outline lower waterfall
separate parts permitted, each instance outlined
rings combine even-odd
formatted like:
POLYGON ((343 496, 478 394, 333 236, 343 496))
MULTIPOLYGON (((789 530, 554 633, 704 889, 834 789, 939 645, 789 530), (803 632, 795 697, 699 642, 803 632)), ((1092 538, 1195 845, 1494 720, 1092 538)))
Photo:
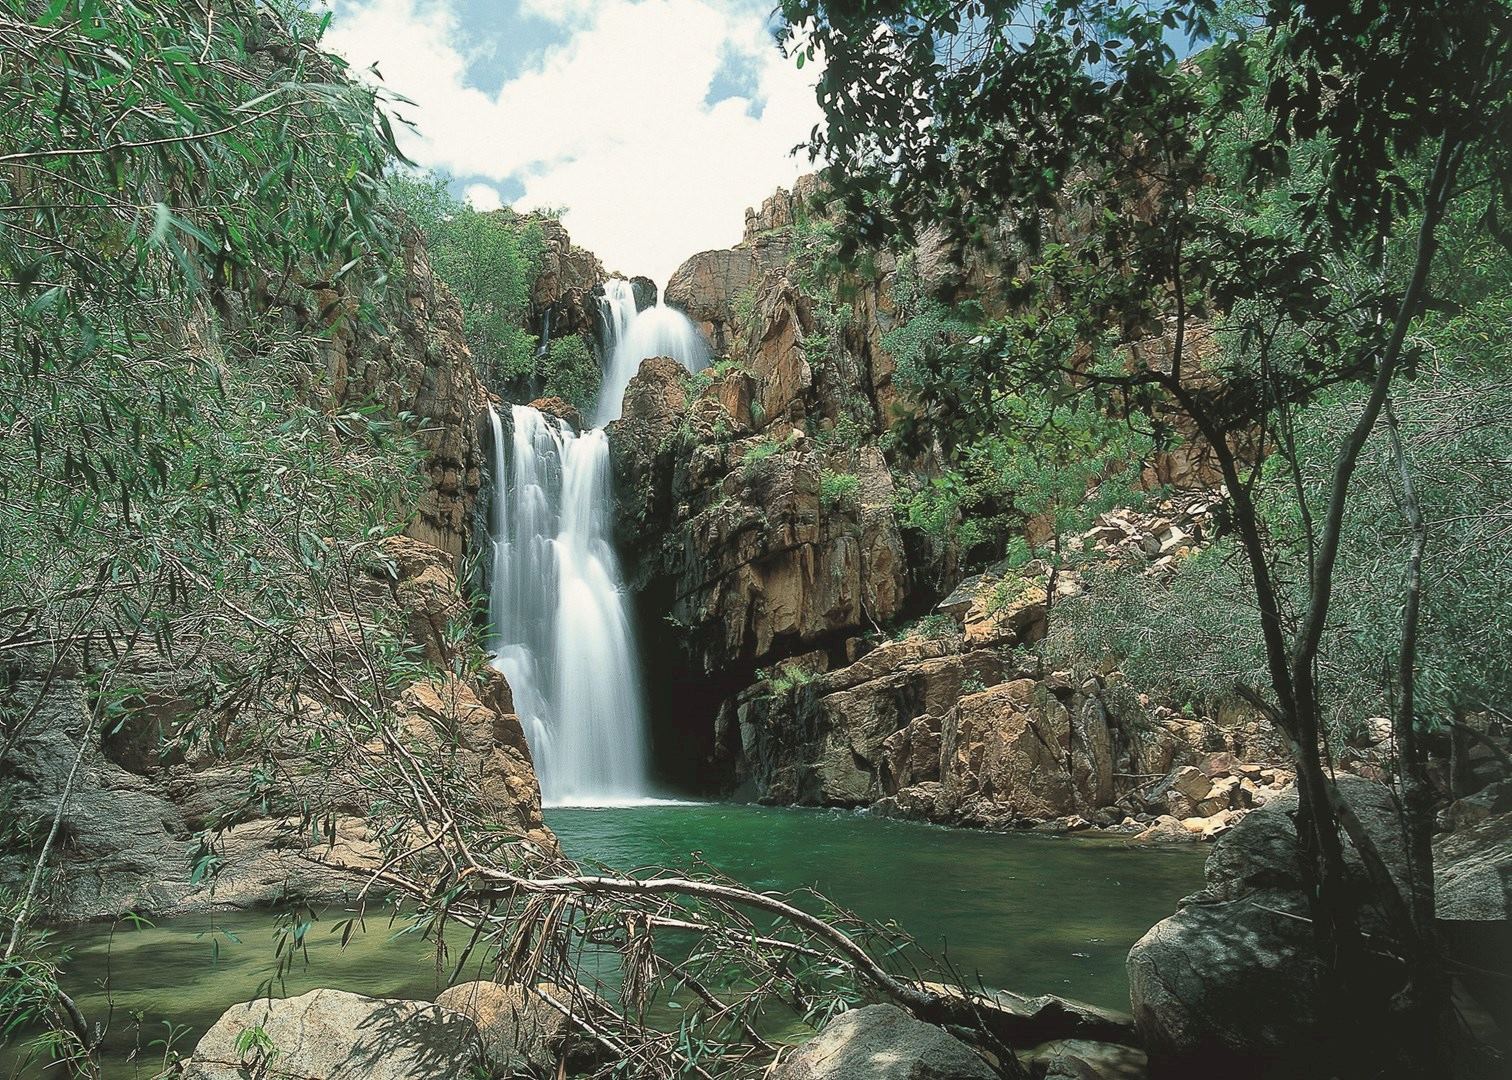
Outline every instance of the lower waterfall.
MULTIPOLYGON (((608 437, 601 426, 579 433, 565 421, 526 406, 513 405, 507 423, 497 410, 490 409, 493 438, 492 558, 489 603, 491 661, 507 677, 532 753, 545 805, 628 805, 651 800, 650 745, 630 603, 612 541, 614 507, 608 437)), ((599 424, 618 418, 623 391, 645 356, 670 355, 692 371, 707 365, 708 353, 696 328, 679 312, 658 306, 636 313, 628 282, 614 281, 607 286, 601 312, 605 366, 599 424)))
POLYGON ((649 750, 634 635, 619 567, 610 539, 613 508, 607 438, 601 428, 578 434, 564 421, 518 404, 511 407, 512 435, 507 441, 502 418, 493 411, 495 491, 493 522, 493 571, 489 602, 494 663, 507 677, 532 751, 545 803, 555 805, 607 805, 645 800, 649 794, 649 750))

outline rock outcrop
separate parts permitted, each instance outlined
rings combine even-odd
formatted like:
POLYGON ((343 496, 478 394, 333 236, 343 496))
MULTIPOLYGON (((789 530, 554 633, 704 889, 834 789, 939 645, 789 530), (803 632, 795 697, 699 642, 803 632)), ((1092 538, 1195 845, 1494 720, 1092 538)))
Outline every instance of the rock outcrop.
POLYGON ((557 218, 540 214, 532 218, 541 230, 543 242, 541 271, 532 286, 531 303, 534 315, 531 329, 539 335, 543 332, 549 319, 551 336, 555 338, 570 334, 592 334, 596 331, 597 305, 594 295, 606 278, 605 268, 593 253, 573 243, 565 228, 557 218))
POLYGON ((992 1080, 998 1073, 971 1047, 939 1027, 919 1021, 896 1006, 884 1004, 850 1010, 833 1019, 821 1033, 781 1060, 771 1075, 773 1080, 992 1080))
MULTIPOLYGON (((1207 860, 1205 889, 1183 901, 1179 911, 1152 928, 1129 952, 1128 967, 1133 1013, 1150 1059, 1152 1074, 1178 1076, 1220 1074, 1235 1077, 1305 1075, 1340 1051, 1357 1058, 1359 1032, 1323 1020, 1330 1011, 1320 996, 1319 966, 1310 932, 1294 822, 1295 794, 1272 800, 1223 837, 1207 860)), ((1403 845, 1396 805, 1388 788, 1356 777, 1340 776, 1341 787, 1379 849, 1399 887, 1404 880, 1403 845)), ((1400 973, 1383 965, 1378 985, 1379 1003, 1357 1002, 1361 1015, 1382 1015, 1375 1010, 1394 993, 1400 973)), ((1385 926, 1366 908, 1366 931, 1381 935, 1385 926)))
MULTIPOLYGON (((962 582, 955 551, 902 528, 899 507, 941 470, 934 450, 905 450, 884 435, 908 410, 885 339, 899 323, 899 290, 962 298, 990 293, 995 270, 981 259, 952 257, 942 236, 927 239, 904 268, 890 255, 833 289, 808 265, 823 241, 816 181, 809 177, 750 211, 740 245, 693 256, 669 281, 665 299, 699 323, 720 363, 692 378, 668 360, 649 359, 627 390, 623 419, 609 431, 620 510, 618 533, 640 604, 652 685, 668 695, 652 714, 675 711, 679 720, 657 738, 693 750, 697 774, 765 801, 858 806, 941 822, 997 827, 1053 823, 1119 827, 1148 839, 1213 838, 1285 784, 1284 751, 1255 716, 1188 717, 1137 696, 1100 657, 1081 673, 1032 670, 1010 654, 1044 638, 1050 609, 1096 587, 1073 570, 1052 573, 1045 563, 993 567, 962 582), (898 624, 927 613, 953 626, 929 643, 895 647, 885 637, 911 638, 898 624), (1235 769, 1172 786, 1169 774, 1215 752, 1230 752, 1235 769)), ((1064 550, 1123 573, 1165 577, 1215 535, 1212 510, 1221 493, 1204 491, 1163 499, 1144 511, 1109 511, 1085 535, 1063 538, 1064 550)), ((1195 483, 1205 477, 1198 464, 1163 460, 1148 482, 1195 483)), ((1034 545, 1047 542, 1045 522, 1026 517, 1023 533, 1034 545)), ((1130 350, 1147 361, 1162 345, 1154 338, 1130 350)))
POLYGON ((308 309, 294 315, 304 326, 320 331, 327 366, 325 391, 337 405, 358 406, 376 403, 392 416, 407 413, 420 418, 414 434, 425 454, 421 466, 425 481, 415 518, 407 525, 407 533, 459 560, 467 548, 470 514, 481 483, 480 419, 489 401, 463 336, 461 308, 444 285, 435 279, 422 243, 411 233, 400 251, 403 259, 402 298, 381 312, 381 325, 359 316, 359 300, 337 287, 316 287, 308 309))
POLYGON ((486 1069, 484 1047, 478 1028, 470 1018, 436 1003, 375 998, 329 989, 318 989, 297 997, 284 999, 263 998, 228 1009, 201 1039, 181 1072, 185 1080, 239 1080, 250 1075, 271 1080, 428 1080, 448 1080, 486 1069))
MULTIPOLYGON (((452 986, 439 995, 435 1004, 469 1018, 479 1030, 485 1055, 498 1075, 547 1075, 556 1064, 569 1033, 567 1018, 521 986, 486 982, 469 982, 452 986)), ((555 996, 570 1000, 569 996, 558 989, 555 996)))
MULTIPOLYGON (((143 654, 137 679, 147 686, 161 686, 158 709, 141 714, 134 738, 121 733, 87 748, 60 823, 56 858, 69 872, 55 875, 46 908, 53 918, 82 919, 106 917, 128 909, 147 914, 219 908, 248 908, 288 898, 337 899, 354 892, 383 860, 379 840, 365 818, 367 798, 358 779, 369 766, 359 753, 322 778, 323 761, 308 750, 298 734, 344 724, 338 707, 303 693, 273 707, 283 712, 228 722, 221 748, 173 749, 173 736, 194 705, 176 696, 173 665, 143 654), (280 741, 268 750, 282 761, 292 784, 318 783, 336 812, 316 833, 290 808, 255 798, 251 787, 258 756, 238 749, 241 723, 272 723, 280 741), (194 862, 208 854, 219 868, 211 878, 191 884, 194 862)), ((446 673, 415 680, 399 693, 393 707, 397 727, 416 749, 443 758, 455 795, 521 838, 550 848, 555 842, 541 820, 539 791, 522 729, 503 676, 488 668, 474 680, 446 673)), ((467 613, 447 554, 416 539, 389 537, 359 590, 374 612, 388 604, 424 654, 444 671, 456 657, 445 624, 467 613)), ((88 712, 81 688, 69 680, 50 689, 39 715, 5 760, 3 778, 12 809, 23 820, 50 823, 68 778, 88 712)), ((5 873, 19 877, 25 873, 25 852, 6 853, 5 873)), ((35 688, 35 680, 22 680, 12 689, 24 697, 35 688)), ((385 753, 376 744, 366 752, 376 761, 385 753)))

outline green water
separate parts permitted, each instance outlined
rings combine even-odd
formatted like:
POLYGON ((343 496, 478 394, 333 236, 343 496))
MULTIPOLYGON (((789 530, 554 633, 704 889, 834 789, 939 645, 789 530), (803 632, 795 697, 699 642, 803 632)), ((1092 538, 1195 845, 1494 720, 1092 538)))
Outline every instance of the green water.
MULTIPOLYGON (((1132 848, 1116 840, 979 833, 882 820, 857 813, 702 804, 600 810, 558 809, 546 813, 569 855, 621 870, 685 865, 690 851, 753 888, 784 891, 810 885, 865 917, 896 921, 926 949, 946 956, 963 975, 1026 993, 1052 992, 1126 1010, 1124 958, 1131 943, 1200 884, 1203 851, 1193 848, 1132 848)), ((273 969, 273 919, 263 912, 186 916, 143 929, 97 925, 70 929, 60 938, 71 950, 64 983, 90 1020, 110 1018, 106 1076, 150 1077, 161 1063, 167 1018, 178 1028, 175 1044, 184 1054, 227 1005, 253 997, 273 969)), ((332 912, 307 937, 310 964, 296 963, 285 981, 289 996, 325 985, 376 996, 432 998, 440 988, 432 952, 424 941, 397 936, 383 919, 372 919, 344 950, 328 927, 343 916, 332 912)))

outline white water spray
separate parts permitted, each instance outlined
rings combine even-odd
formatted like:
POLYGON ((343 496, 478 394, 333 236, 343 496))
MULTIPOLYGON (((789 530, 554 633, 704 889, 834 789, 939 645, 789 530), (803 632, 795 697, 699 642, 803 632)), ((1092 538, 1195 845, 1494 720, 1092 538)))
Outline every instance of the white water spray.
POLYGON ((709 352, 701 333, 684 314, 659 302, 637 313, 631 285, 622 279, 611 279, 604 284, 604 295, 601 301, 601 322, 605 329, 604 349, 606 360, 595 422, 602 426, 620 417, 626 388, 645 358, 665 356, 675 359, 691 372, 709 366, 709 352))
MULTIPOLYGON (((611 541, 614 510, 608 440, 601 426, 578 435, 567 422, 518 404, 511 409, 509 433, 498 411, 490 411, 494 439, 493 558, 489 608, 493 662, 509 680, 547 805, 624 805, 650 801, 650 747, 629 601, 611 541)), ((668 354, 692 371, 707 365, 708 353, 697 330, 682 314, 659 306, 637 313, 628 281, 607 282, 600 312, 608 361, 599 408, 600 424, 619 417, 624 389, 645 357, 668 354)))

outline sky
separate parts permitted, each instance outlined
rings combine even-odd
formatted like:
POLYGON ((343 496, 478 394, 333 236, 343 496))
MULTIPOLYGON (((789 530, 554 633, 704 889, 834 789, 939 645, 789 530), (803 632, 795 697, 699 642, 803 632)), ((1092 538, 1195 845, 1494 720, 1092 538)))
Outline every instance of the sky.
POLYGON ((421 166, 454 177, 453 189, 477 207, 558 208, 574 241, 596 253, 610 271, 647 275, 662 284, 683 260, 698 251, 731 245, 740 239, 745 210, 810 169, 806 153, 789 154, 820 118, 813 94, 814 65, 801 71, 775 48, 770 17, 775 0, 331 0, 334 15, 326 43, 360 70, 375 63, 385 86, 415 101, 396 110, 418 129, 398 133, 402 150, 421 166))

